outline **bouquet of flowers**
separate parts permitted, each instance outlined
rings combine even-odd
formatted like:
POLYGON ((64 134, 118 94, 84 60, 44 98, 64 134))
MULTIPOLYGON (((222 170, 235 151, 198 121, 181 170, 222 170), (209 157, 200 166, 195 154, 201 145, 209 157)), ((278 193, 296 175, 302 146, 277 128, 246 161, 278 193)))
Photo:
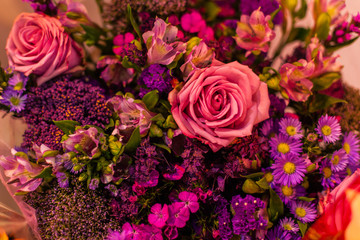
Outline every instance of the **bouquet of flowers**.
POLYGON ((34 9, 35 13, 22 13, 16 19, 6 44, 9 65, 0 71, 1 107, 24 120, 28 127, 23 136, 23 144, 12 149, 12 156, 0 156, 0 163, 7 182, 16 188, 15 194, 34 233, 36 239, 224 239, 328 239, 333 236, 350 239, 356 233, 359 197, 358 189, 360 160, 359 115, 358 93, 341 82, 341 66, 337 61, 336 50, 353 43, 360 34, 360 14, 351 17, 345 10, 345 0, 283 0, 148 0, 97 0, 104 21, 101 27, 92 21, 82 3, 69 0, 26 0, 34 9), (314 22, 306 26, 298 24, 307 14, 314 22), (295 46, 292 51, 285 51, 287 46, 295 46))

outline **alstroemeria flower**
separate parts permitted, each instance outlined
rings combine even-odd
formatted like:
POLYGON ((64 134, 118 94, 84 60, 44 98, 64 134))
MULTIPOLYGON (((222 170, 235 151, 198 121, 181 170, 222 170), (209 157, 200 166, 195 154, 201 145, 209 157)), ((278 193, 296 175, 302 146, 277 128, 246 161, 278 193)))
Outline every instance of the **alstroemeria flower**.
POLYGON ((312 91, 313 84, 308 78, 314 74, 315 65, 312 61, 308 62, 302 59, 297 62, 292 64, 288 63, 284 64, 280 69, 281 80, 280 81, 280 86, 283 87, 289 98, 295 101, 306 101, 311 94, 312 94, 311 89, 312 91))
POLYGON ((88 17, 88 13, 86 8, 85 5, 79 2, 75 2, 72 0, 61 0, 58 5, 57 7, 59 19, 63 26, 67 28, 71 31, 78 31, 78 30, 82 31, 82 28, 80 24, 88 25, 91 24, 90 18, 88 17))
POLYGON ((248 56, 251 52, 255 50, 265 52, 267 52, 269 48, 269 42, 275 38, 275 33, 270 27, 268 22, 270 21, 271 17, 270 15, 264 16, 264 13, 259 9, 252 12, 251 16, 243 15, 241 17, 240 22, 237 23, 236 35, 234 38, 238 46, 244 49, 248 50, 245 56, 248 56))
POLYGON ((101 78, 105 80, 106 83, 110 84, 121 85, 126 86, 126 84, 130 83, 133 79, 135 71, 133 68, 124 68, 118 58, 117 58, 113 56, 106 56, 97 62, 97 68, 105 68, 101 73, 101 78))
POLYGON ((155 22, 152 30, 144 33, 143 38, 146 44, 148 51, 147 55, 148 57, 148 64, 160 64, 167 65, 173 62, 176 57, 180 54, 185 52, 186 48, 186 43, 175 41, 178 31, 177 27, 173 26, 170 24, 166 24, 164 20, 158 18, 155 22))
POLYGON ((100 151, 99 146, 98 134, 99 134, 97 129, 93 127, 90 127, 90 128, 86 130, 84 129, 80 129, 76 130, 74 134, 69 135, 69 138, 63 142, 63 145, 66 150, 71 151, 78 152, 75 145, 79 145, 83 152, 85 153, 91 158, 100 151))
POLYGON ((26 154, 25 153, 21 154, 17 154, 17 153, 13 148, 11 151, 13 156, 4 157, 6 156, 0 156, 0 165, 4 170, 5 175, 11 179, 8 180, 8 184, 13 184, 18 188, 17 192, 30 192, 36 190, 38 186, 42 183, 43 178, 33 178, 38 175, 39 175, 44 168, 40 165, 30 162, 26 154))
POLYGON ((161 229, 162 228, 166 225, 166 222, 169 217, 168 207, 165 203, 163 207, 161 207, 161 204, 157 203, 151 207, 151 214, 148 215, 148 220, 150 224, 156 227, 161 229))
POLYGON ((40 158, 41 159, 44 159, 45 162, 55 167, 56 156, 58 153, 58 151, 55 151, 46 146, 47 145, 42 144, 39 146, 36 144, 34 144, 33 147, 32 147, 35 152, 37 160, 38 162, 40 158), (45 157, 42 156, 45 154, 47 153, 47 156, 45 157))
POLYGON ((340 72, 343 66, 340 64, 336 62, 336 60, 339 56, 340 55, 332 56, 325 56, 325 47, 322 45, 317 37, 311 38, 311 42, 308 46, 306 50, 306 60, 309 62, 313 60, 314 60, 315 67, 314 72, 313 72, 311 77, 316 77, 321 75, 327 72, 340 72))
POLYGON ((155 114, 149 111, 146 107, 142 102, 135 102, 135 100, 131 98, 126 98, 122 96, 116 96, 108 100, 108 102, 112 107, 116 114, 117 113, 120 119, 120 123, 116 127, 113 134, 117 134, 122 131, 139 127, 141 136, 145 136, 146 135, 152 123, 151 118, 155 116, 155 114))
POLYGON ((325 12, 328 13, 331 19, 331 25, 338 25, 344 22, 348 17, 348 13, 342 14, 341 11, 346 7, 345 0, 320 0, 316 1, 312 1, 314 2, 314 10, 313 15, 314 13, 314 19, 317 20, 320 15, 320 14, 325 12))

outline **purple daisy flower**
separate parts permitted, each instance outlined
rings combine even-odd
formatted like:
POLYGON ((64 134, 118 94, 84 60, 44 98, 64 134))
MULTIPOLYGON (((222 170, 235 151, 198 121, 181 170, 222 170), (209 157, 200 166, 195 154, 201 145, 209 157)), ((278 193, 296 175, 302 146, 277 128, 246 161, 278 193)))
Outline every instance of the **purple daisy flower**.
POLYGON ((295 138, 291 138, 287 136, 282 134, 277 134, 279 135, 275 135, 275 137, 271 138, 269 142, 270 147, 270 151, 271 157, 276 158, 281 158, 281 154, 282 155, 292 154, 297 156, 300 155, 301 151, 302 144, 300 140, 295 138))
POLYGON ((287 205, 292 203, 292 201, 296 200, 296 198, 300 196, 304 196, 306 192, 304 188, 300 185, 294 186, 280 185, 276 185, 274 190, 277 192, 281 200, 287 205))
POLYGON ((272 119, 268 119, 270 120, 265 121, 262 126, 260 130, 263 136, 270 137, 274 137, 275 135, 278 131, 279 125, 278 127, 278 122, 272 119))
POLYGON ((343 144, 343 148, 348 156, 349 163, 352 165, 358 165, 359 163, 360 157, 359 153, 360 149, 359 143, 359 139, 355 133, 351 132, 344 134, 343 144))
POLYGON ((290 211, 295 217, 297 219, 304 223, 312 222, 316 219, 317 215, 317 211, 315 205, 309 202, 301 201, 297 201, 292 204, 290 211))
POLYGON ((336 172, 332 171, 331 166, 331 165, 328 159, 325 159, 319 169, 320 173, 324 174, 323 175, 321 183, 324 188, 333 188, 342 181, 346 174, 347 173, 343 171, 339 172, 336 172))
POLYGON ((280 220, 280 226, 286 231, 288 231, 292 233, 295 233, 299 231, 299 227, 298 224, 295 223, 294 219, 286 217, 280 220))
POLYGON ((348 163, 348 157, 344 149, 339 149, 341 150, 334 151, 334 152, 330 161, 331 169, 332 171, 337 172, 338 172, 345 169, 347 167, 348 163))
POLYGON ((303 136, 301 127, 301 123, 298 119, 292 118, 282 118, 279 124, 280 126, 280 132, 285 135, 291 137, 298 139, 301 139, 303 136))
POLYGON ((273 172, 275 182, 282 185, 293 186, 298 184, 302 182, 306 172, 307 172, 306 167, 306 165, 305 160, 293 154, 282 154, 281 157, 277 158, 274 163, 271 167, 271 169, 275 170, 273 172))
POLYGON ((320 117, 316 128, 315 129, 319 135, 323 137, 324 141, 327 143, 333 143, 338 140, 341 134, 341 128, 339 123, 337 119, 333 116, 328 116, 327 114, 324 116, 320 117))
POLYGON ((25 108, 25 102, 27 98, 27 95, 23 95, 23 97, 21 92, 18 92, 11 89, 7 89, 3 92, 2 97, 4 98, 0 100, 0 103, 10 107, 10 111, 19 113, 21 111, 25 108))
POLYGON ((275 226, 277 227, 274 227, 268 231, 266 236, 265 239, 268 240, 279 240, 277 239, 286 240, 291 240, 292 238, 291 234, 287 231, 283 230, 283 228, 279 226, 275 226))
POLYGON ((17 72, 9 79, 8 84, 14 88, 12 89, 18 92, 23 92, 27 83, 28 79, 23 73, 19 73, 17 72))

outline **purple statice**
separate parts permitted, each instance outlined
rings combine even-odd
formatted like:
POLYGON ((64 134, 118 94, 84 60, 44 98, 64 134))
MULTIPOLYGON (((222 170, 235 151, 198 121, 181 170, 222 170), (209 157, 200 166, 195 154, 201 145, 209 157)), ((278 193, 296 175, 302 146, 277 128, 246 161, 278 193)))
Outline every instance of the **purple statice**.
POLYGON ((273 172, 275 182, 282 185, 293 186, 298 184, 302 182, 305 175, 307 171, 306 168, 306 163, 304 159, 293 154, 281 154, 281 156, 275 159, 275 160, 271 167, 274 171, 273 172))
POLYGON ((312 222, 316 219, 317 215, 317 211, 315 206, 313 203, 302 201, 295 201, 291 206, 290 211, 294 216, 297 219, 304 223, 307 223, 312 222))
POLYGON ((343 179, 345 176, 343 175, 345 175, 343 171, 337 172, 332 171, 330 162, 328 159, 324 159, 326 160, 323 160, 321 165, 319 169, 320 173, 324 174, 323 175, 322 178, 321 183, 324 188, 333 188, 339 184, 343 179))
POLYGON ((38 1, 40 0, 23 0, 24 2, 28 2, 32 8, 33 8, 35 12, 38 12, 47 14, 52 15, 56 14, 57 10, 57 9, 55 5, 52 1, 53 0, 44 0, 38 1))
POLYGON ((291 240, 293 239, 291 234, 287 231, 285 231, 282 227, 278 226, 271 228, 267 233, 265 239, 268 240, 291 240))
POLYGON ((286 217, 280 220, 280 225, 283 229, 283 230, 293 233, 297 233, 299 231, 299 227, 298 224, 295 223, 294 219, 286 217))
POLYGON ((259 211, 265 208, 265 203, 260 199, 247 194, 245 198, 243 198, 239 195, 232 197, 231 204, 234 211, 234 215, 232 219, 233 233, 239 235, 245 235, 254 230, 261 229, 265 229, 267 224, 264 218, 260 215, 259 211))
POLYGON ((344 149, 339 149, 341 150, 334 151, 331 158, 330 162, 331 168, 332 171, 337 172, 341 171, 345 169, 347 169, 346 168, 348 164, 348 157, 344 149))
POLYGON ((231 216, 228 210, 228 205, 229 205, 226 199, 222 197, 219 197, 217 202, 216 203, 216 207, 215 212, 217 215, 218 220, 219 224, 219 234, 221 239, 224 240, 229 240, 232 238, 233 234, 231 227, 231 216))
POLYGON ((287 205, 291 204, 291 202, 295 200, 299 197, 301 196, 305 196, 306 190, 300 185, 293 186, 281 185, 275 185, 275 187, 274 189, 278 194, 281 200, 287 205))
POLYGON ((298 119, 294 118, 282 118, 279 123, 280 128, 280 132, 285 135, 293 138, 300 139, 303 137, 301 126, 301 123, 298 119))
POLYGON ((147 88, 151 89, 152 90, 157 90, 162 93, 168 93, 172 90, 171 81, 173 79, 168 68, 159 64, 152 64, 142 72, 140 77, 138 81, 139 81, 140 84, 145 84, 147 88))
POLYGON ((325 116, 321 116, 315 129, 317 133, 321 136, 325 142, 326 143, 333 143, 339 139, 341 135, 341 128, 339 123, 337 119, 333 116, 329 116, 326 114, 325 116))
POLYGON ((23 92, 27 89, 25 88, 28 81, 28 77, 27 77, 22 73, 21 73, 15 72, 12 77, 9 79, 8 83, 11 87, 12 85, 13 90, 17 92, 23 92))
POLYGON ((292 154, 298 156, 299 156, 302 150, 301 148, 302 146, 300 139, 292 138, 282 134, 278 134, 271 138, 269 142, 270 147, 270 151, 271 157, 276 158, 278 158, 282 156, 280 155, 285 155, 292 154))
MULTIPOLYGON (((252 12, 260 8, 261 6, 261 10, 265 15, 269 15, 271 14, 279 8, 279 4, 277 0, 241 0, 239 8, 242 14, 244 14, 250 16, 252 12)), ((276 24, 281 24, 283 16, 282 17, 281 10, 275 17, 273 21, 276 24)))
POLYGON ((183 165, 182 165, 185 169, 185 173, 188 177, 187 182, 191 183, 196 181, 200 179, 205 171, 205 164, 204 162, 205 158, 204 153, 205 155, 206 151, 202 149, 194 143, 189 139, 187 138, 185 143, 184 150, 181 156, 183 159, 183 165))
POLYGON ((123 45, 119 53, 119 55, 122 59, 123 58, 127 57, 129 61, 139 66, 144 66, 146 61, 146 53, 145 53, 137 48, 135 44, 131 43, 127 43, 123 45))
POLYGON ((121 225, 111 214, 110 198, 102 192, 98 192, 87 189, 85 185, 75 180, 71 180, 68 188, 62 188, 56 184, 56 181, 51 183, 51 188, 44 192, 33 192, 25 196, 25 202, 36 210, 37 220, 39 233, 42 239, 46 240, 55 239, 92 239, 101 240, 107 235, 109 229, 119 229, 121 225))
POLYGON ((283 117, 286 106, 285 100, 280 98, 273 94, 269 94, 270 104, 269 112, 269 116, 272 117, 276 115, 279 115, 283 117))
POLYGON ((4 99, 0 99, 0 103, 10 107, 10 111, 19 113, 20 112, 24 110, 26 101, 28 97, 27 95, 22 95, 22 93, 14 90, 12 89, 7 88, 2 94, 2 98, 4 99))
POLYGON ((33 142, 38 144, 39 146, 43 143, 52 149, 57 150, 61 149, 60 141, 63 134, 51 121, 70 120, 78 121, 82 125, 94 125, 103 128, 109 121, 111 115, 111 111, 106 105, 106 101, 103 90, 100 87, 94 86, 90 83, 85 82, 86 79, 71 80, 68 76, 63 76, 43 84, 39 87, 35 87, 31 88, 23 114, 24 118, 29 128, 25 131, 23 147, 30 148, 33 142))
POLYGON ((343 148, 345 151, 348 157, 349 163, 352 165, 359 165, 360 156, 359 151, 360 151, 360 147, 359 143, 360 143, 359 139, 355 133, 353 132, 349 132, 344 135, 343 144, 343 148))
POLYGON ((110 211, 110 215, 116 219, 120 224, 124 224, 128 219, 135 217, 138 213, 139 209, 139 205, 135 202, 130 200, 133 195, 132 196, 131 188, 125 184, 122 183, 120 188, 119 186, 118 191, 118 195, 116 199, 112 199, 110 203, 111 210, 110 211))

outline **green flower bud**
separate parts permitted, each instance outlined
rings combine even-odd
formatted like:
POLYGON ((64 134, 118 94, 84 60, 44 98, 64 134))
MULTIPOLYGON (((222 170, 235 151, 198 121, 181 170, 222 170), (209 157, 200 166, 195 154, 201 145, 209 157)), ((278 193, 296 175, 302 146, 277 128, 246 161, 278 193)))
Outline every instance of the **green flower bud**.
POLYGON ((86 180, 88 177, 87 173, 83 172, 85 173, 81 173, 79 177, 79 181, 81 181, 81 182, 86 180))
POLYGON ((242 190, 246 193, 250 194, 259 193, 263 192, 264 190, 261 189, 254 181, 250 179, 246 179, 246 180, 243 185, 242 188, 242 190))

